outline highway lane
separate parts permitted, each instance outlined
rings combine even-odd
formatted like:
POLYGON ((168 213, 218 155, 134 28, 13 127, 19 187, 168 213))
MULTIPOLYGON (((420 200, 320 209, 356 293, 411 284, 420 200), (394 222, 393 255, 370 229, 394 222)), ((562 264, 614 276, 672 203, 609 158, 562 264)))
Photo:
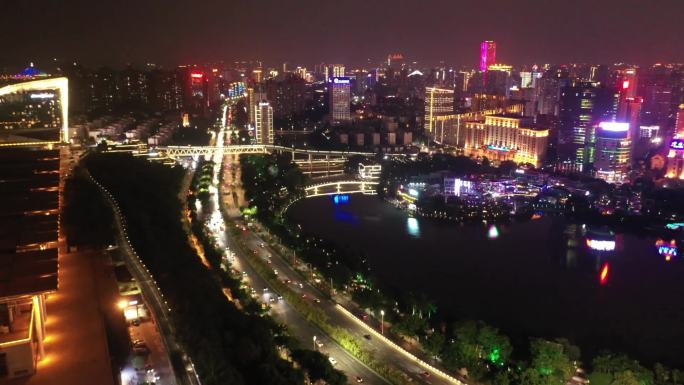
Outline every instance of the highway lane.
POLYGON ((278 271, 278 275, 281 280, 290 280, 292 289, 299 293, 304 294, 327 314, 332 325, 341 327, 347 330, 358 340, 362 342, 362 347, 372 352, 375 358, 398 367, 415 382, 419 383, 439 385, 445 385, 454 383, 431 373, 427 378, 424 374, 425 369, 414 361, 409 359, 403 354, 379 339, 374 337, 366 338, 370 333, 361 326, 354 320, 350 318, 336 307, 334 302, 325 298, 318 289, 312 286, 297 272, 272 249, 253 231, 245 231, 242 235, 251 249, 257 251, 258 255, 265 259, 270 259, 272 267, 278 271))
MULTIPOLYGON (((364 348, 372 352, 376 358, 386 363, 391 363, 403 371, 412 381, 417 383, 441 385, 454 384, 458 382, 440 376, 436 371, 426 368, 385 342, 378 338, 366 338, 370 333, 355 321, 336 307, 334 302, 327 300, 321 295, 320 291, 305 281, 299 272, 294 271, 290 265, 283 258, 292 258, 292 256, 281 256, 274 250, 256 233, 249 229, 242 232, 242 236, 251 250, 256 251, 260 257, 270 261, 274 269, 278 270, 278 275, 281 280, 290 280, 292 289, 306 296, 313 301, 325 311, 333 325, 345 328, 358 340, 362 342, 364 348), (425 375, 426 370, 430 375, 425 375)), ((235 190, 240 188, 239 179, 234 176, 239 175, 239 163, 226 163, 224 181, 234 181, 230 187, 235 190)), ((228 205, 234 204, 234 200, 229 196, 224 196, 228 205)), ((247 224, 236 218, 241 227, 248 228, 247 224)), ((236 213, 240 211, 230 210, 236 213)))
MULTIPOLYGON (((337 361, 335 367, 347 375, 349 383, 354 383, 357 376, 361 377, 366 384, 382 385, 389 383, 354 357, 339 345, 326 336, 321 330, 310 322, 283 299, 278 300, 278 293, 274 292, 265 279, 258 275, 241 254, 232 252, 230 260, 231 267, 242 273, 242 278, 260 301, 271 306, 270 314, 277 320, 287 325, 289 332, 300 341, 303 347, 313 349, 315 345, 312 337, 316 336, 317 341, 323 343, 322 347, 315 346, 319 351, 332 357, 337 361)), ((209 223, 209 228, 215 236, 220 247, 233 251, 238 250, 232 242, 227 233, 231 230, 226 228, 221 213, 216 209, 210 214, 209 223)))

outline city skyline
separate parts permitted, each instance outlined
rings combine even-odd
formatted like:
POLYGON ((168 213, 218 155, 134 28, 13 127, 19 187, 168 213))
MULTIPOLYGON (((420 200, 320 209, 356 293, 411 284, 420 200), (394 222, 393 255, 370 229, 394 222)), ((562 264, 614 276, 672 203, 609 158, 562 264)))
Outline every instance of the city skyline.
MULTIPOLYGON (((43 4, 40 13, 33 13, 31 27, 23 26, 23 17, 9 17, 0 28, 3 44, 14 55, 0 59, 0 66, 18 68, 30 61, 44 63, 52 58, 82 62, 87 65, 124 65, 128 63, 157 63, 165 66, 220 60, 261 60, 270 64, 286 62, 308 65, 320 62, 337 62, 357 65, 376 63, 392 52, 402 52, 409 61, 416 60, 427 65, 442 62, 477 67, 479 45, 484 39, 497 41, 497 61, 516 65, 527 64, 586 62, 597 63, 627 62, 642 65, 664 62, 684 61, 684 43, 678 39, 676 16, 684 10, 684 4, 675 0, 663 0, 655 4, 632 1, 605 1, 595 4, 586 0, 574 2, 571 10, 565 3, 528 0, 514 3, 460 4, 439 0, 433 0, 428 3, 377 1, 368 4, 353 0, 340 4, 323 4, 305 0, 296 6, 268 0, 257 4, 211 2, 202 6, 189 7, 181 3, 151 1, 128 8, 125 4, 84 4, 76 0, 43 4), (294 20, 308 20, 300 24, 294 20)), ((6 15, 26 14, 28 5, 16 2, 7 5, 6 15)))

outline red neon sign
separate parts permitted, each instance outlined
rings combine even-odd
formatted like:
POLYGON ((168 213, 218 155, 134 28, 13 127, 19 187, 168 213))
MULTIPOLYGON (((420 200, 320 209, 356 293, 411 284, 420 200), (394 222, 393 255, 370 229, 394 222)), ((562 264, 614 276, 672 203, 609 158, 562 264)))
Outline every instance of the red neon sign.
POLYGON ((200 79, 204 76, 203 75, 202 73, 191 73, 191 77, 193 78, 200 79))
POLYGON ((625 80, 624 82, 623 80, 622 87, 624 89, 628 89, 630 85, 630 81, 629 80, 625 80))
POLYGON ((601 285, 605 285, 606 284, 608 280, 609 270, 609 265, 606 261, 603 266, 600 272, 600 277, 599 275, 601 285))

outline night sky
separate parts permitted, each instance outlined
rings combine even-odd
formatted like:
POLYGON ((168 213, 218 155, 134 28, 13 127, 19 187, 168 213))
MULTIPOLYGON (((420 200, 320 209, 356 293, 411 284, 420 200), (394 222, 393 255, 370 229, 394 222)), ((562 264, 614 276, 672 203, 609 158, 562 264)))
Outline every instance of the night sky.
POLYGON ((259 59, 272 66, 279 66, 284 61, 297 65, 311 66, 320 62, 342 62, 352 65, 365 64, 369 58, 375 63, 391 52, 402 52, 408 59, 429 65, 443 60, 450 64, 477 65, 479 41, 489 39, 498 41, 498 61, 513 64, 582 62, 609 63, 622 61, 645 65, 660 62, 684 61, 684 0, 487 0, 473 1, 451 0, 210 0, 198 1, 176 0, 3 0, 0 6, 0 67, 22 66, 32 60, 38 66, 53 57, 69 60, 75 59, 83 64, 120 66, 125 64, 152 62, 165 65, 200 63, 211 60, 259 59))

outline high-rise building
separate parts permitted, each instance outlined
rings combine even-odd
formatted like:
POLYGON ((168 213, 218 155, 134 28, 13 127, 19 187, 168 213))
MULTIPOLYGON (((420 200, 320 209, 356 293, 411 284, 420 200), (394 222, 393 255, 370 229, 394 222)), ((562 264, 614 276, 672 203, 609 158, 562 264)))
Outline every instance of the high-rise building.
POLYGON ((488 69, 490 65, 496 64, 496 43, 493 41, 482 41, 480 48, 480 71, 484 72, 488 69))
POLYGON ((637 95, 637 72, 635 68, 628 68, 621 71, 621 78, 619 86, 620 89, 625 98, 635 98, 637 95))
POLYGON ((342 64, 333 64, 332 67, 332 76, 335 77, 345 77, 345 66, 342 64))
POLYGON ((544 115, 558 116, 559 110, 560 84, 559 80, 551 77, 543 77, 537 80, 536 85, 537 114, 544 115))
POLYGON ((425 132, 431 140, 442 143, 445 132, 450 129, 444 125, 453 124, 454 110, 454 90, 450 89, 431 87, 426 87, 425 92, 425 101, 424 106, 425 110, 424 127, 425 132))
POLYGON ((255 130, 255 138, 256 144, 273 144, 274 139, 273 124, 273 109, 268 101, 263 100, 259 102, 254 112, 255 130))
POLYGON ((684 104, 680 104, 677 111, 675 125, 675 135, 681 136, 684 137, 684 104))
POLYGON ((581 82, 562 88, 560 97, 559 114, 558 155, 563 168, 578 171, 585 170, 587 165, 594 161, 595 128, 600 121, 616 121, 619 96, 612 88, 604 87, 597 83, 581 82))
POLYGON ((634 142, 640 135, 639 129, 640 125, 640 117, 643 100, 641 97, 625 97, 627 98, 621 99, 617 115, 616 121, 621 122, 626 122, 630 124, 630 137, 634 142))
POLYGON ((249 124, 254 127, 255 122, 254 120, 255 112, 258 106, 258 103, 262 101, 267 99, 267 94, 259 88, 258 89, 251 87, 247 89, 248 104, 249 124))
POLYGON ((252 80, 256 83, 260 83, 264 80, 263 71, 261 68, 257 68, 252 71, 252 80))
POLYGON ((350 109, 350 92, 351 90, 350 79, 346 77, 334 77, 330 86, 330 114, 331 112, 333 122, 342 122, 351 120, 350 109))
POLYGON ((465 122, 465 128, 466 132, 464 150, 467 155, 483 157, 496 161, 511 160, 518 163, 530 163, 539 168, 545 158, 548 145, 549 129, 535 126, 531 119, 516 115, 501 114, 485 116, 484 122, 465 122))
POLYGON ((46 358, 46 296, 58 290, 59 254, 65 245, 60 245, 59 230, 60 192, 62 188, 61 149, 54 145, 69 140, 69 83, 66 77, 52 78, 31 66, 0 89, 0 381, 33 374, 37 370, 39 362, 46 358))
POLYGON ((632 148, 632 141, 630 137, 630 130, 629 123, 610 121, 612 122, 600 122, 596 130, 596 151, 594 165, 597 177, 611 183, 622 183, 625 179, 630 165, 632 148))
POLYGON ((287 118, 303 112, 305 107, 306 81, 295 74, 287 74, 282 80, 271 79, 267 80, 264 85, 266 92, 266 99, 271 103, 274 110, 274 116, 277 118, 287 118))

